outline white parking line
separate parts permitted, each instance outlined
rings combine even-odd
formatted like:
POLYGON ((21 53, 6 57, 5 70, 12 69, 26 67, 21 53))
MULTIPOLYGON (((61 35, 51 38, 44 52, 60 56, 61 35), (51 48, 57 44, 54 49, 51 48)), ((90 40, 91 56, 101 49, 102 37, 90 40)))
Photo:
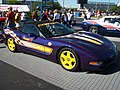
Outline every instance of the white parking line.
POLYGON ((105 36, 106 38, 112 41, 119 42, 120 42, 120 37, 110 37, 106 36, 108 37, 105 36))

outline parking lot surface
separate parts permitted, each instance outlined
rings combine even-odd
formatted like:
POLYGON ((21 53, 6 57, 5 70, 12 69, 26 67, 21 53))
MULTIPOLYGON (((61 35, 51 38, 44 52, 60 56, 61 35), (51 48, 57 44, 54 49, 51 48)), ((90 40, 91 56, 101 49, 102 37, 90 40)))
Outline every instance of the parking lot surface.
MULTIPOLYGON (((60 65, 56 64, 44 59, 42 59, 38 57, 33 56, 21 53, 13 53, 8 50, 5 46, 4 44, 0 44, 0 60, 13 66, 22 70, 23 71, 28 73, 36 77, 54 85, 62 89, 69 90, 120 90, 120 55, 120 44, 119 42, 115 42, 118 47, 118 55, 117 62, 113 64, 107 68, 103 71, 95 72, 88 71, 70 72, 63 69, 60 65)), ((48 90, 50 89, 45 89, 48 90)))

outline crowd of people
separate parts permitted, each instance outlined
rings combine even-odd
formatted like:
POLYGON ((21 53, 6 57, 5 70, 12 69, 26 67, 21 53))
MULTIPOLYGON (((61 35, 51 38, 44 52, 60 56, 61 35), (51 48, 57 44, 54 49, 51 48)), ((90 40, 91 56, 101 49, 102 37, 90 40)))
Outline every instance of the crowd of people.
POLYGON ((8 17, 6 19, 6 23, 8 27, 12 28, 16 28, 14 27, 19 28, 20 27, 20 23, 22 20, 26 20, 27 15, 26 14, 23 10, 23 12, 19 12, 17 9, 13 11, 13 8, 12 7, 8 7, 8 11, 4 11, 0 13, 0 17, 8 17))
POLYGON ((72 10, 68 10, 68 12, 65 11, 61 12, 60 12, 56 9, 52 12, 48 9, 45 10, 44 9, 40 17, 39 12, 38 10, 34 10, 32 14, 32 20, 35 21, 39 21, 40 20, 41 21, 46 20, 58 22, 64 24, 65 26, 72 27, 72 22, 74 18, 74 14, 72 10))
MULTIPOLYGON (((73 10, 71 9, 62 11, 55 9, 54 11, 50 11, 50 10, 46 8, 46 9, 42 11, 42 13, 37 9, 32 12, 31 15, 31 20, 36 21, 41 21, 46 20, 58 22, 64 24, 66 26, 70 27, 70 28, 72 27, 72 23, 75 19, 73 18, 75 18, 75 14, 73 10)), ((9 27, 12 28, 14 27, 19 28, 20 26, 20 22, 26 20, 27 16, 25 12, 24 11, 22 12, 17 11, 19 10, 14 10, 13 12, 12 7, 9 7, 8 10, 8 12, 5 12, 5 11, 1 13, 0 11, 0 16, 3 17, 7 17, 7 18, 6 22, 9 27)), ((83 15, 85 20, 90 20, 92 16, 96 15, 97 18, 101 17, 99 16, 103 16, 108 15, 108 13, 104 13, 99 10, 95 13, 92 11, 94 10, 88 9, 87 10, 82 12, 82 17, 83 15)))
MULTIPOLYGON (((62 12, 57 9, 53 10, 55 11, 50 11, 49 9, 43 10, 41 14, 40 11, 36 9, 37 10, 34 10, 31 14, 31 20, 34 21, 41 21, 45 20, 58 22, 64 24, 65 26, 72 27, 72 22, 74 18, 74 15, 73 10, 63 11, 62 12)), ((9 7, 7 12, 3 12, 0 14, 2 18, 3 17, 7 17, 6 22, 7 26, 11 28, 15 28, 13 27, 19 28, 20 26, 21 21, 26 20, 27 15, 26 14, 23 10, 23 12, 19 12, 17 9, 15 10, 14 11, 12 7, 9 7)))

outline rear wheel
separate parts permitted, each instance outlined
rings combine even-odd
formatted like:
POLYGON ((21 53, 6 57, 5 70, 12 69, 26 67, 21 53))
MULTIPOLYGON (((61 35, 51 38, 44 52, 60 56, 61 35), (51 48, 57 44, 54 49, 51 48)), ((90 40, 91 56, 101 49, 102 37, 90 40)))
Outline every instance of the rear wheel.
POLYGON ((96 26, 90 26, 89 29, 90 32, 98 34, 98 27, 96 26))
POLYGON ((79 65, 80 67, 80 62, 77 55, 72 49, 68 48, 63 48, 59 53, 58 58, 60 63, 63 68, 69 71, 76 71, 80 68, 79 65))
POLYGON ((7 40, 7 44, 8 48, 11 52, 15 52, 17 49, 14 39, 11 37, 10 36, 7 40))

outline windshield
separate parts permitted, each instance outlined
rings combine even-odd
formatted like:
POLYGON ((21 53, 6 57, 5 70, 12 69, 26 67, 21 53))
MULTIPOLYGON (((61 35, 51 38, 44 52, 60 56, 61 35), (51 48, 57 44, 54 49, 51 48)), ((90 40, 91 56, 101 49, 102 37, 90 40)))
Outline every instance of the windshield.
POLYGON ((63 25, 64 24, 57 23, 53 22, 55 23, 51 23, 39 24, 38 27, 40 28, 40 32, 46 37, 53 37, 66 35, 74 33, 75 32, 71 29, 63 25))

